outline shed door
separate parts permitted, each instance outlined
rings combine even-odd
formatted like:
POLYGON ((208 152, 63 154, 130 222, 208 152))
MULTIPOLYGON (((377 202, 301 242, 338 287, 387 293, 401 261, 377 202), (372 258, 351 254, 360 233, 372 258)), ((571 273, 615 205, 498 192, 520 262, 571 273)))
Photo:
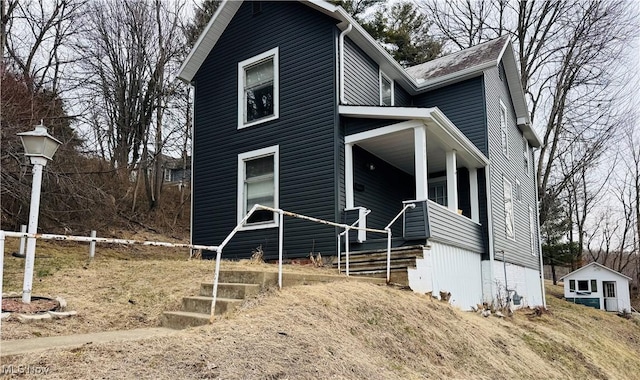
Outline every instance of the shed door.
POLYGON ((607 311, 618 311, 618 302, 616 296, 616 282, 610 281, 604 281, 603 284, 604 297, 605 309, 607 311))

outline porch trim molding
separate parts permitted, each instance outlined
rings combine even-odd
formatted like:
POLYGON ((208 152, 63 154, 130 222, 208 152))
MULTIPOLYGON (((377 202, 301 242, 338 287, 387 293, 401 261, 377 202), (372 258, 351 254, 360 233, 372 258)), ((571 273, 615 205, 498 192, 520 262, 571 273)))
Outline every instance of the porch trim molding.
POLYGON ((475 167, 482 168, 489 164, 489 160, 437 107, 428 108, 391 107, 369 106, 355 106, 339 105, 339 114, 346 117, 380 119, 395 120, 406 120, 399 123, 367 131, 345 136, 345 143, 352 144, 364 140, 416 127, 423 123, 431 130, 447 140, 458 153, 462 153, 476 162, 475 167))

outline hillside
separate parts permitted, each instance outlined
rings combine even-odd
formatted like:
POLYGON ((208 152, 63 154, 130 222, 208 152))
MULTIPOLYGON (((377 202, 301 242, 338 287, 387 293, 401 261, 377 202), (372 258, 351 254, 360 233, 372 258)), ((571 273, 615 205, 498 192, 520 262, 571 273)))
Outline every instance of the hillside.
MULTIPOLYGON (((616 315, 568 303, 558 298, 560 287, 548 287, 549 313, 535 318, 529 309, 520 311, 510 318, 484 318, 476 313, 462 312, 446 304, 411 292, 390 287, 347 282, 286 288, 281 292, 273 290, 247 302, 239 311, 208 326, 181 332, 171 336, 135 342, 89 345, 73 350, 4 358, 1 365, 41 365, 50 367, 51 378, 208 378, 235 379, 394 379, 451 378, 474 379, 540 378, 559 379, 635 379, 640 371, 640 321, 622 319, 616 315)), ((182 294, 172 293, 195 291, 198 281, 210 278, 211 263, 167 259, 123 260, 123 252, 111 257, 103 251, 103 257, 88 266, 70 259, 64 268, 39 279, 40 286, 53 294, 66 294, 71 305, 88 308, 66 328, 87 331, 111 327, 108 322, 117 319, 131 321, 146 312, 146 322, 113 324, 120 328, 154 324, 157 319, 151 313, 170 307, 182 294), (85 327, 102 319, 102 326, 85 327), (154 302, 143 302, 142 294, 154 302), (141 278, 131 279, 136 271, 141 278), (89 300, 82 300, 82 291, 89 300), (100 296, 93 294, 102 288, 100 296)), ((24 329, 20 335, 55 335, 63 332, 65 327, 21 326, 14 323, 2 323, 3 340, 12 335, 11 329, 24 329)), ((18 266, 7 255, 8 267, 18 266)), ((249 265, 225 263, 230 266, 249 265)))

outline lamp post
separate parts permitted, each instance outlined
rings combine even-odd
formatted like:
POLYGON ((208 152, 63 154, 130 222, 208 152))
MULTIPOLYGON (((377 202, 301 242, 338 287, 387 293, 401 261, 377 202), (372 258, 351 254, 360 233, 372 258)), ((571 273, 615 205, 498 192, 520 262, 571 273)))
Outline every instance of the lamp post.
MULTIPOLYGON (((43 167, 51 160, 61 142, 48 134, 47 129, 41 122, 33 131, 18 133, 23 145, 25 151, 25 155, 29 157, 30 161, 33 166, 33 175, 28 227, 27 233, 36 235, 38 222, 42 176, 43 167)), ((36 239, 33 237, 28 237, 25 265, 25 270, 22 299, 22 303, 30 303, 31 299, 33 273, 35 257, 36 239)))

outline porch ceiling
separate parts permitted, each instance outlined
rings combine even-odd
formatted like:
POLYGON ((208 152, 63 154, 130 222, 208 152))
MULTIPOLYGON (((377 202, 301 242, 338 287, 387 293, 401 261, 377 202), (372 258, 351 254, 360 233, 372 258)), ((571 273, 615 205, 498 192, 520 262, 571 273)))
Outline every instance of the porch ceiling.
MULTIPOLYGON (((413 129, 406 129, 401 131, 361 141, 356 144, 357 145, 396 167, 414 176, 415 167, 414 160, 414 136, 413 129)), ((427 165, 429 173, 433 173, 446 170, 446 163, 445 150, 440 139, 427 129, 427 165)), ((458 168, 465 165, 458 160, 458 168)))
POLYGON ((390 121, 390 125, 376 129, 345 136, 345 143, 357 145, 389 163, 410 174, 415 175, 414 160, 414 128, 424 127, 426 132, 427 169, 429 174, 446 170, 446 152, 456 150, 457 167, 476 168, 485 167, 489 162, 488 158, 459 130, 455 126, 438 108, 375 107, 363 106, 340 106, 340 114, 347 117, 385 119, 390 121), (395 124, 390 120, 397 120, 395 124))

